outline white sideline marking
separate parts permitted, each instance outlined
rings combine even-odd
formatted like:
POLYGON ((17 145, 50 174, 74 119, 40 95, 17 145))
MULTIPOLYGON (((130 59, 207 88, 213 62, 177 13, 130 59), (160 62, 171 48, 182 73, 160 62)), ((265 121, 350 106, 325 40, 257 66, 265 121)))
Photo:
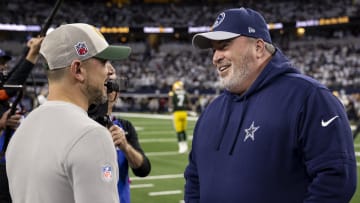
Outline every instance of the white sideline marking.
POLYGON ((134 126, 135 130, 138 131, 143 131, 145 129, 142 127, 134 126))
POLYGON ((132 177, 129 179, 134 180, 152 180, 167 179, 182 178, 184 178, 184 175, 182 174, 170 174, 168 175, 159 175, 155 176, 139 177, 132 177))
POLYGON ((360 147, 360 144, 358 143, 354 144, 355 147, 360 147))
MULTIPOLYGON (((146 143, 161 142, 177 142, 177 140, 175 136, 173 137, 175 138, 150 138, 140 139, 139 142, 142 143, 146 143)), ((188 141, 191 141, 193 138, 193 136, 191 135, 188 136, 188 141)))
POLYGON ((137 188, 145 188, 154 187, 154 184, 130 184, 130 188, 132 189, 137 188))
POLYGON ((177 142, 177 141, 176 137, 172 138, 152 138, 140 139, 139 142, 142 143, 146 143, 161 142, 177 142))
MULTIPOLYGON (((148 114, 134 113, 130 113, 116 112, 111 113, 115 116, 130 117, 137 117, 144 118, 167 119, 171 119, 174 117, 171 115, 166 115, 152 114, 148 114)), ((188 116, 188 120, 196 120, 199 118, 197 117, 188 116)))
MULTIPOLYGON (((167 152, 151 152, 145 153, 146 155, 150 157, 151 156, 162 156, 177 155, 181 155, 179 152, 175 151, 169 151, 167 152)), ((188 153, 183 153, 186 154, 188 153)))
POLYGON ((151 131, 147 130, 146 133, 146 134, 150 135, 149 134, 151 135, 156 134, 154 135, 161 134, 166 134, 164 133, 174 135, 174 140, 176 140, 176 136, 175 136, 176 134, 174 130, 157 131, 151 131))
POLYGON ((154 196, 169 195, 176 194, 180 194, 183 192, 180 190, 174 190, 172 191, 167 191, 153 192, 149 192, 149 196, 154 196))

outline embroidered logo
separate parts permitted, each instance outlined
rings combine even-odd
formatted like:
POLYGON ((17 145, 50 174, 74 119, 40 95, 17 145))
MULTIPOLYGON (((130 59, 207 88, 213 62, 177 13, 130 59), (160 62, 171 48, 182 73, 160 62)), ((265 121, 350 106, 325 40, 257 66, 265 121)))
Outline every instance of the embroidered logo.
POLYGON ((113 179, 113 175, 112 166, 108 164, 107 164, 101 167, 102 176, 102 179, 107 182, 109 182, 113 179))
POLYGON ((261 126, 256 126, 255 128, 254 123, 254 121, 253 121, 250 127, 246 129, 245 130, 246 134, 244 139, 244 143, 248 138, 251 138, 254 142, 255 138, 255 133, 260 127, 261 126))
POLYGON ((84 56, 88 53, 88 49, 86 43, 84 42, 79 42, 74 46, 76 50, 76 51, 79 56, 84 56))
POLYGON ((216 28, 218 26, 222 23, 225 18, 225 13, 223 12, 219 14, 214 23, 212 27, 212 29, 216 28))
POLYGON ((321 121, 321 125, 322 127, 326 127, 337 118, 340 116, 335 116, 330 119, 326 121, 322 120, 321 121))
POLYGON ((250 27, 248 27, 248 33, 255 33, 256 31, 254 28, 250 27))

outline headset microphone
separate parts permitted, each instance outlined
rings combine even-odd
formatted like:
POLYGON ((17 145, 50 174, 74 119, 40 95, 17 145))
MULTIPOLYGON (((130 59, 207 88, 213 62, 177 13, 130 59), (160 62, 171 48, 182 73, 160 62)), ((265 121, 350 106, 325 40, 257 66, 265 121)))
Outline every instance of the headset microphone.
POLYGON ((126 90, 128 85, 128 78, 124 77, 119 77, 119 78, 112 80, 108 80, 106 84, 105 85, 107 88, 107 93, 110 93, 114 91, 118 92, 122 92, 126 90))

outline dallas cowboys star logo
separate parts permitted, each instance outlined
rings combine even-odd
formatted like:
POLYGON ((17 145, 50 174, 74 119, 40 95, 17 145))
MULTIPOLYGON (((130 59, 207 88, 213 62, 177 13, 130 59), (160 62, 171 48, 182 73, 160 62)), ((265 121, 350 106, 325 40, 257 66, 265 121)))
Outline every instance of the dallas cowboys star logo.
POLYGON ((253 121, 250 127, 246 129, 245 130, 246 134, 244 139, 244 143, 248 138, 251 138, 254 142, 255 136, 254 138, 254 133, 261 127, 257 126, 255 128, 254 123, 254 121, 253 121))

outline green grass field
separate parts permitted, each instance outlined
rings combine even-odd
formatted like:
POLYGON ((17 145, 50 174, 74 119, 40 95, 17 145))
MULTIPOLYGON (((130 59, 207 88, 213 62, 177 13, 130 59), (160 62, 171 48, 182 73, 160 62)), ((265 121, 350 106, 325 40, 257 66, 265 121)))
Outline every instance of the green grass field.
MULTIPOLYGON (((125 118, 132 122, 136 128, 139 135, 140 143, 150 160, 152 165, 152 170, 149 176, 145 178, 136 178, 130 171, 131 185, 131 195, 132 203, 177 203, 182 202, 183 198, 184 184, 183 172, 187 164, 188 153, 184 154, 178 154, 177 151, 178 150, 176 136, 172 125, 172 121, 168 118, 160 118, 156 115, 153 115, 148 118, 130 116, 126 114, 120 114, 125 118)), ((360 138, 355 139, 355 149, 358 153, 357 157, 358 163, 358 174, 360 174, 360 138)), ((195 123, 195 120, 189 120, 187 134, 192 136, 195 123)), ((358 189, 350 203, 360 203, 360 189, 358 189)), ((358 187, 360 187, 360 175, 358 175, 358 187)), ((189 146, 191 145, 191 141, 189 141, 189 146)))

